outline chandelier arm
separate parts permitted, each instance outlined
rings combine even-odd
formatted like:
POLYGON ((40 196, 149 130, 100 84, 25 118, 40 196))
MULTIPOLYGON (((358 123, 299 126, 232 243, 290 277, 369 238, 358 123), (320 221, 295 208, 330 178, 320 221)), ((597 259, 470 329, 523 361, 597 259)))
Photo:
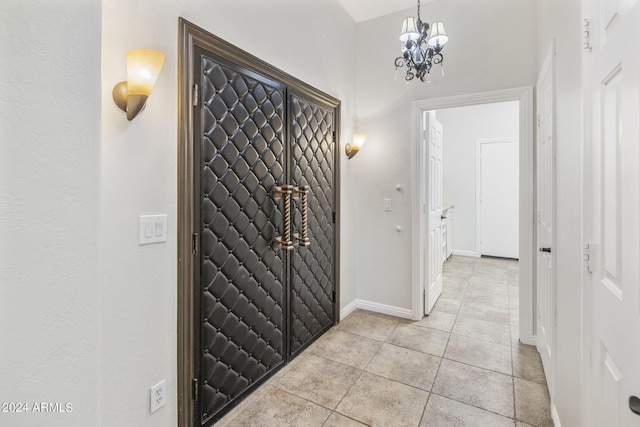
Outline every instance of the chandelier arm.
MULTIPOLYGON (((403 55, 396 58, 394 62, 396 68, 406 67, 405 81, 409 81, 417 78, 424 82, 426 77, 430 83, 429 74, 433 66, 443 62, 443 56, 439 51, 443 48, 438 44, 434 48, 428 44, 429 24, 422 22, 420 15, 420 0, 417 0, 417 20, 412 34, 418 33, 417 38, 414 38, 402 39, 407 36, 403 33, 401 40, 405 40, 402 49, 403 55)), ((438 32, 444 33, 443 29, 439 29, 438 32)))

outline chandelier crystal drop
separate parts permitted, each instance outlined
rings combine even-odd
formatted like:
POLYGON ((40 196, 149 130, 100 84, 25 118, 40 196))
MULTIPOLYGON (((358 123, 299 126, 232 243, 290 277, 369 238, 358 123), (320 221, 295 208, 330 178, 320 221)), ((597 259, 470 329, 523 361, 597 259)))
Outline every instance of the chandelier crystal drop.
POLYGON ((405 79, 407 82, 417 77, 423 82, 429 82, 429 73, 433 65, 442 64, 443 58, 441 51, 448 40, 448 36, 445 31, 443 22, 438 21, 433 23, 429 32, 430 25, 421 21, 420 14, 420 0, 418 0, 417 7, 417 19, 411 16, 404 18, 402 25, 401 33, 399 38, 402 43, 401 52, 403 54, 395 59, 396 72, 399 67, 406 71, 405 79))

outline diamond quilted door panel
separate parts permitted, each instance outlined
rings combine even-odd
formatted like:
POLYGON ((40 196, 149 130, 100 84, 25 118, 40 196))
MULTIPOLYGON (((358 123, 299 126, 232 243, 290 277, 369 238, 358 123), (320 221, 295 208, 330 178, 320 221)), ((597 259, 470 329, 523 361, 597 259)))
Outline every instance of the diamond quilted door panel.
POLYGON ((273 249, 272 242, 282 222, 282 214, 272 196, 273 187, 284 180, 284 143, 286 99, 284 89, 275 83, 251 77, 202 55, 200 71, 202 96, 199 129, 193 129, 201 135, 200 145, 194 154, 196 162, 195 192, 200 203, 198 212, 200 228, 200 262, 196 312, 200 312, 196 324, 199 330, 199 359, 196 363, 200 385, 197 414, 202 425, 208 425, 222 411, 233 404, 251 387, 285 362, 286 303, 285 290, 285 261, 282 252, 273 249))
POLYGON ((200 93, 193 121, 194 143, 194 219, 200 239, 198 249, 199 261, 194 268, 195 297, 194 310, 196 401, 194 410, 196 425, 209 426, 308 344, 333 325, 335 308, 335 228, 334 219, 335 107, 324 107, 306 100, 284 85, 197 48, 197 62, 193 68, 200 93), (275 187, 285 185, 308 189, 307 206, 304 210, 300 193, 291 198, 290 225, 293 231, 308 236, 310 246, 294 244, 292 250, 276 249, 275 238, 284 233, 285 197, 276 197, 275 187), (309 225, 303 234, 303 215, 309 225))
MULTIPOLYGON (((334 180, 334 112, 330 109, 324 109, 292 94, 289 101, 290 139, 290 182, 295 186, 305 186, 309 187, 308 206, 308 231, 310 242, 310 247, 299 247, 291 253, 290 298, 290 352, 294 354, 333 324, 334 320, 334 228, 333 218, 334 206, 333 184, 334 180)), ((299 203, 294 205, 293 222, 298 229, 302 223, 302 214, 299 203)))

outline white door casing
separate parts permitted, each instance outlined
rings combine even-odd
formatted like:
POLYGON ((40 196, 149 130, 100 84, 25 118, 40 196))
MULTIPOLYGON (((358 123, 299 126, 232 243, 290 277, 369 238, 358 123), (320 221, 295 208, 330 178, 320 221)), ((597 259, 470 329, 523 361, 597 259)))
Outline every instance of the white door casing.
POLYGON ((534 197, 535 193, 534 170, 534 99, 532 86, 486 92, 416 101, 412 105, 412 186, 416 196, 412 198, 412 230, 419 231, 412 233, 411 269, 412 283, 411 288, 412 316, 416 321, 424 316, 424 282, 421 275, 423 259, 421 252, 422 237, 421 233, 422 207, 419 195, 422 191, 423 180, 421 175, 422 163, 421 155, 423 111, 516 100, 519 102, 520 179, 520 228, 519 232, 520 248, 519 276, 520 278, 519 329, 518 333, 520 341, 526 344, 535 344, 534 291, 534 250, 535 244, 534 221, 534 197))
POLYGON ((517 138, 503 138, 501 139, 485 139, 477 140, 476 149, 476 253, 478 257, 483 255, 519 259, 519 146, 517 138))
POLYGON ((585 12, 589 12, 591 53, 585 54, 585 96, 591 109, 586 116, 591 118, 585 149, 585 177, 589 177, 590 186, 585 186, 586 200, 584 237, 589 244, 589 263, 585 272, 585 285, 590 307, 586 305, 584 322, 590 334, 590 354, 585 359, 590 361, 590 398, 587 402, 588 422, 593 426, 640 426, 640 417, 630 410, 629 397, 640 395, 640 116, 640 3, 636 0, 591 0, 586 3, 585 12))
POLYGON ((443 173, 442 168, 443 134, 442 125, 436 118, 435 111, 424 111, 423 116, 423 133, 422 142, 423 166, 422 170, 425 171, 425 177, 423 197, 423 209, 426 226, 424 237, 424 285, 425 289, 424 296, 425 315, 429 314, 442 292, 443 282, 442 274, 444 261, 442 251, 442 181, 443 173))
POLYGON ((537 118, 538 128, 536 149, 537 153, 537 213, 536 217, 537 229, 537 285, 536 290, 537 312, 537 322, 536 345, 540 353, 550 395, 554 397, 555 371, 555 277, 554 225, 555 169, 555 114, 554 110, 555 90, 554 72, 555 68, 555 44, 553 40, 541 67, 537 85, 537 118))

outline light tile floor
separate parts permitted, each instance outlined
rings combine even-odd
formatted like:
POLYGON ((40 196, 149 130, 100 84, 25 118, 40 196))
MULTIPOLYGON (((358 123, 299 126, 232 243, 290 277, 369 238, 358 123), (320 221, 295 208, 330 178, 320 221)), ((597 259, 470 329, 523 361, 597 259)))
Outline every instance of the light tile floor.
POLYGON ((549 397, 540 358, 535 348, 518 342, 518 263, 514 261, 454 257, 444 264, 444 291, 430 314, 419 322, 358 310, 324 335, 220 421, 222 426, 326 426, 506 426, 517 427, 553 425, 549 415, 549 397))

